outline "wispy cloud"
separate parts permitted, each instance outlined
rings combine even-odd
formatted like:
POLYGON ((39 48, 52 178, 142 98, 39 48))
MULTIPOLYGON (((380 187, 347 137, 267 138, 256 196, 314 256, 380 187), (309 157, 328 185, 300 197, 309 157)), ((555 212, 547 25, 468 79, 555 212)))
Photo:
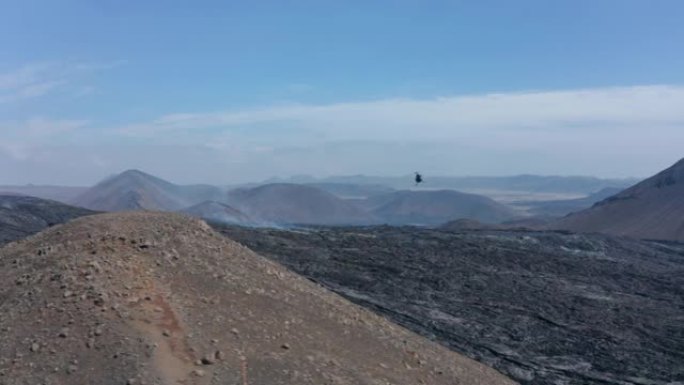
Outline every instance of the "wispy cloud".
POLYGON ((36 98, 54 93, 65 86, 78 81, 81 76, 88 73, 112 69, 124 64, 123 60, 114 62, 73 63, 59 62, 32 63, 0 74, 0 103, 7 103, 36 98))
MULTIPOLYGON (((15 159, 30 157, 32 153, 53 154, 75 161, 80 151, 73 149, 107 145, 111 152, 91 151, 111 173, 132 165, 133 152, 140 167, 163 170, 171 175, 178 170, 206 169, 205 163, 215 165, 205 175, 232 175, 243 180, 279 175, 306 173, 317 175, 336 173, 402 173, 417 169, 440 174, 510 174, 515 173, 570 174, 588 174, 608 176, 646 176, 683 156, 681 145, 684 141, 684 86, 652 86, 469 95, 428 99, 395 99, 315 105, 294 104, 205 113, 193 112, 166 114, 150 121, 136 122, 122 126, 108 126, 99 122, 34 120, 12 125, 0 125, 0 152, 15 159), (44 148, 57 145, 68 146, 68 150, 49 152, 44 148)), ((90 164, 77 164, 84 173, 90 164)))
POLYGON ((489 132, 505 133, 510 132, 517 133, 529 131, 539 134, 562 131, 575 134, 581 130, 629 129, 633 127, 649 127, 665 125, 684 124, 684 87, 672 86, 643 86, 544 92, 526 92, 460 96, 418 100, 412 99, 394 99, 321 105, 288 105, 246 110, 205 113, 181 113, 165 115, 149 122, 132 124, 118 129, 123 134, 141 137, 152 137, 164 133, 195 132, 198 136, 239 130, 246 135, 259 135, 260 131, 284 130, 318 134, 323 139, 343 140, 400 138, 413 140, 420 139, 456 139, 489 132))

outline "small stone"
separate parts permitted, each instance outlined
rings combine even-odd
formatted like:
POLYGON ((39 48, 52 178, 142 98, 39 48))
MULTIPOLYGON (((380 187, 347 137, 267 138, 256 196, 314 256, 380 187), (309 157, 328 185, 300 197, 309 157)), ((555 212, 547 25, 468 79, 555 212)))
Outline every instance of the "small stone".
POLYGON ((64 298, 67 298, 72 296, 73 294, 73 292, 69 290, 68 290, 63 293, 64 298))
POLYGON ((97 336, 101 336, 103 333, 103 331, 101 327, 99 326, 95 328, 94 335, 97 336))
POLYGON ((38 352, 40 349, 40 345, 37 343, 33 343, 31 346, 30 350, 33 352, 38 352))
POLYGON ((162 331, 162 335, 166 337, 170 337, 171 336, 171 332, 170 331, 165 329, 165 330, 162 331))
POLYGON ((288 350, 290 349, 290 345, 286 343, 282 344, 281 347, 283 349, 288 350))
POLYGON ((132 378, 127 380, 126 385, 136 385, 137 383, 136 379, 135 379, 132 378))
POLYGON ((65 328, 67 327, 61 329, 59 334, 57 335, 62 338, 66 338, 68 336, 69 332, 69 328, 65 328))
POLYGON ((215 359, 213 356, 207 355, 208 356, 204 356, 201 360, 201 363, 204 365, 211 365, 215 364, 215 359))
POLYGON ((197 369, 192 372, 195 376, 199 377, 203 377, 206 374, 204 370, 198 369, 197 369))
POLYGON ((217 360, 223 360, 225 359, 225 355, 222 351, 218 350, 214 353, 214 358, 217 360))
POLYGON ((233 328, 230 330, 232 334, 237 335, 239 334, 239 331, 235 328, 233 328))
POLYGON ((75 365, 73 364, 68 366, 67 371, 68 374, 71 374, 77 371, 78 369, 79 368, 75 365))

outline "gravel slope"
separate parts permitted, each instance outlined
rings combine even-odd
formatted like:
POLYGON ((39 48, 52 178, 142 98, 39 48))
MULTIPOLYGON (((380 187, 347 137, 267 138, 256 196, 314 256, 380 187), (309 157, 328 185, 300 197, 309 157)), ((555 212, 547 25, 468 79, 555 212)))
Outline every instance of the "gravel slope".
POLYGON ((117 384, 241 384, 341 384, 396 385, 435 384, 514 384, 496 371, 450 351, 353 304, 212 231, 204 222, 179 215, 142 212, 98 215, 77 219, 0 249, 0 384, 117 384))

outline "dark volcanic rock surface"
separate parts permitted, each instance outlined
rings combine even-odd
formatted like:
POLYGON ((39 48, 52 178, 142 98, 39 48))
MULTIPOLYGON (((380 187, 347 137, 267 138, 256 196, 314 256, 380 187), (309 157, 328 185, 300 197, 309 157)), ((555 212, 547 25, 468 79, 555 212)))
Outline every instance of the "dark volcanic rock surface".
POLYGON ((75 218, 86 215, 94 214, 96 212, 81 208, 74 207, 57 202, 28 196, 12 195, 0 195, 0 245, 31 235, 51 226, 63 223, 75 218))
POLYGON ((548 232, 482 231, 450 232, 443 230, 386 227, 322 229, 299 231, 221 227, 222 233, 316 281, 357 303, 364 305, 417 332, 478 360, 492 366, 524 384, 681 384, 684 379, 684 244, 640 241, 597 235, 579 235, 548 232))

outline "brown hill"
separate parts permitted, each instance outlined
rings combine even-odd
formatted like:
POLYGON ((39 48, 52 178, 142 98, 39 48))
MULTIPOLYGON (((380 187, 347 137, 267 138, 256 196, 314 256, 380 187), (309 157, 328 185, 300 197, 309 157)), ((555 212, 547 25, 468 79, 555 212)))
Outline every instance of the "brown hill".
POLYGON ((229 203, 254 218, 279 224, 319 224, 332 225, 370 223, 375 220, 369 213, 353 204, 315 187, 304 185, 280 183, 275 183, 248 189, 233 190, 229 194, 229 203))
POLYGON ((217 187, 205 185, 195 185, 187 186, 177 185, 137 170, 129 170, 104 180, 74 199, 73 203, 79 206, 95 210, 108 211, 148 210, 163 211, 175 211, 209 200, 223 199, 223 192, 217 187))
POLYGON ((598 232, 640 238, 684 241, 684 158, 678 163, 650 178, 598 203, 586 210, 565 217, 549 226, 556 229, 562 229, 580 232, 598 232))
POLYGON ((34 383, 65 384, 362 384, 512 384, 510 380, 488 368, 439 346, 356 306, 214 232, 203 222, 179 214, 139 213, 103 214, 79 219, 0 248, 0 381, 8 385, 34 383))

